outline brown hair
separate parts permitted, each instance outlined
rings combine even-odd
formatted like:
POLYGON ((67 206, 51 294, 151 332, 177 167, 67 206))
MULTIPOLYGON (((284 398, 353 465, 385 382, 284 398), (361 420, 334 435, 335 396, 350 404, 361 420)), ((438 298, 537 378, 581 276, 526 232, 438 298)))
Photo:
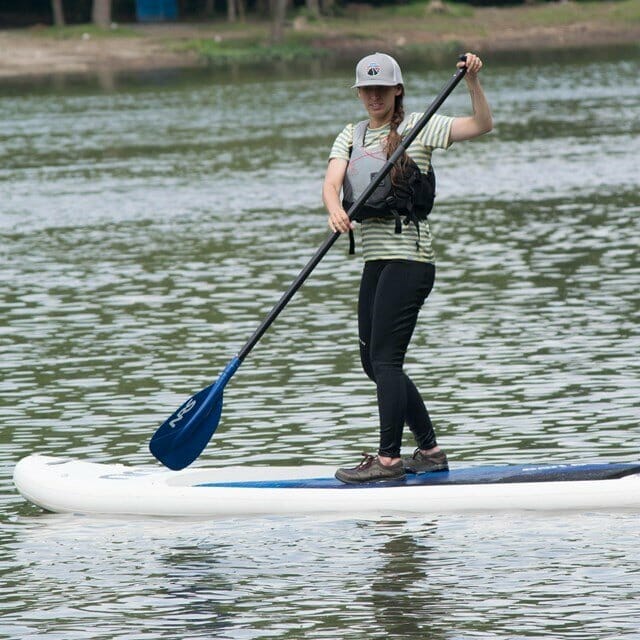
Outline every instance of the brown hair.
MULTIPOLYGON (((404 109, 403 105, 404 91, 404 85, 399 85, 401 88, 401 93, 395 97, 394 111, 390 123, 390 132, 387 138, 385 151, 388 159, 395 152, 402 141, 402 138, 397 129, 404 119, 404 109)), ((391 182, 396 185, 398 178, 398 174, 402 175, 407 161, 408 156, 405 152, 391 170, 391 182)))

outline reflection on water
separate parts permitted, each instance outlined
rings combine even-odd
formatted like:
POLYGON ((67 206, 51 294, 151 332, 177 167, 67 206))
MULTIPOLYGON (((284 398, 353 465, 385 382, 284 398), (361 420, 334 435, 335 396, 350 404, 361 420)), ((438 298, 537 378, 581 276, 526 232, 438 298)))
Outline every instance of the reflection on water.
MULTIPOLYGON (((35 451, 115 462, 149 464, 148 437, 185 397, 210 383, 255 329, 326 236, 319 192, 330 142, 346 121, 360 117, 358 104, 348 89, 352 70, 334 66, 319 91, 318 73, 249 76, 221 81, 189 74, 98 87, 76 81, 38 88, 13 85, 0 88, 0 437, 0 492, 2 503, 0 610, 9 637, 93 637, 337 638, 460 638, 483 637, 633 638, 638 617, 637 518, 631 514, 451 516, 440 520, 274 519, 185 522, 44 516, 16 495, 9 479, 16 460, 35 451)), ((436 156, 440 196, 432 217, 438 262, 437 286, 425 307, 406 366, 424 393, 452 463, 638 459, 640 267, 637 258, 640 212, 636 167, 640 141, 637 59, 628 57, 565 60, 552 68, 535 59, 489 63, 484 80, 498 123, 492 136, 436 156)), ((197 465, 343 463, 376 446, 375 390, 359 370, 354 309, 360 266, 341 241, 333 248, 227 386, 221 427, 197 465)), ((437 65, 427 72, 408 66, 408 108, 420 109, 445 81, 448 73, 437 65)), ((468 99, 460 89, 442 109, 448 114, 468 111, 468 99)))
POLYGON ((634 637, 640 607, 639 556, 632 514, 498 515, 450 516, 442 520, 383 518, 365 521, 330 519, 270 519, 199 521, 85 519, 77 516, 24 517, 12 536, 12 571, 3 594, 3 627, 11 637, 31 637, 48 632, 83 638, 89 624, 95 639, 141 635, 154 638, 197 637, 233 638, 242 637, 314 638, 354 636, 372 638, 531 637, 634 637))

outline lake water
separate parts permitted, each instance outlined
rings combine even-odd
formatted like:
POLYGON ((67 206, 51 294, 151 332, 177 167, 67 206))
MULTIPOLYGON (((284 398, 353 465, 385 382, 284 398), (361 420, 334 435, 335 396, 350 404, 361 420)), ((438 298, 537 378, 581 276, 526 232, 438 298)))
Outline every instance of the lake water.
MULTIPOLYGON (((329 146, 344 123, 361 118, 349 66, 314 64, 307 69, 235 71, 226 75, 191 72, 0 83, 0 638, 157 638, 284 639, 389 638, 418 639, 521 638, 640 639, 640 521, 637 513, 511 513, 413 517, 257 518, 192 521, 64 516, 43 513, 17 495, 11 482, 12 467, 23 456, 36 452, 131 464, 154 464, 146 448, 152 432, 186 397, 210 383, 253 332, 327 235, 319 193, 329 146)), ((488 60, 483 79, 497 121, 493 134, 435 156, 439 194, 431 219, 438 259, 437 284, 423 311, 406 366, 421 388, 452 466, 521 462, 638 461, 640 434, 640 297, 638 161, 640 154, 640 48, 623 51, 551 57, 488 60)), ((349 463, 377 445, 375 391, 358 367, 355 303, 361 262, 339 241, 227 385, 222 424, 196 465, 349 463)), ((450 77, 450 66, 405 66, 409 110, 422 110, 450 77)), ((440 110, 448 115, 469 113, 469 99, 462 85, 440 110)))

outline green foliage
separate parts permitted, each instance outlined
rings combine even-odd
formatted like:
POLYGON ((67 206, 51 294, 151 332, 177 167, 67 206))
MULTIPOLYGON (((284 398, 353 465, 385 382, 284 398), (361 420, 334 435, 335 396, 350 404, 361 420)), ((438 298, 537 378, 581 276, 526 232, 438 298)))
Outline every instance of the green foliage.
POLYGON ((218 41, 209 38, 205 39, 193 39, 177 45, 178 49, 194 51, 203 59, 213 66, 224 65, 232 62, 243 63, 278 61, 291 61, 303 59, 317 58, 319 54, 318 50, 307 44, 301 38, 296 41, 291 38, 288 42, 278 45, 270 45, 252 40, 224 40, 218 41))
POLYGON ((425 44, 415 44, 409 45, 403 48, 403 55, 407 58, 428 58, 436 62, 442 61, 449 62, 457 56, 463 49, 463 44, 455 40, 451 40, 446 42, 425 44))
POLYGON ((640 2, 637 0, 626 0, 616 4, 615 8, 612 11, 612 16, 625 19, 628 22, 640 22, 640 2))
POLYGON ((601 16, 606 17, 607 13, 613 17, 621 18, 627 21, 636 21, 640 19, 640 0, 623 0, 616 2, 604 2, 600 0, 573 0, 566 2, 548 2, 544 1, 537 5, 534 12, 529 13, 527 21, 530 25, 549 26, 567 25, 587 20, 594 20, 601 16))
POLYGON ((88 38, 136 37, 137 33, 133 28, 119 26, 105 29, 97 27, 92 24, 80 24, 78 25, 69 25, 62 27, 43 27, 39 26, 30 30, 31 33, 39 35, 43 37, 65 40, 70 40, 88 38))
MULTIPOLYGON (((422 19, 429 14, 429 1, 420 0, 415 2, 411 2, 404 4, 386 4, 381 10, 387 15, 422 19)), ((449 0, 444 3, 446 11, 436 14, 441 16, 460 17, 469 17, 473 15, 474 9, 466 3, 459 2, 454 4, 449 0)))

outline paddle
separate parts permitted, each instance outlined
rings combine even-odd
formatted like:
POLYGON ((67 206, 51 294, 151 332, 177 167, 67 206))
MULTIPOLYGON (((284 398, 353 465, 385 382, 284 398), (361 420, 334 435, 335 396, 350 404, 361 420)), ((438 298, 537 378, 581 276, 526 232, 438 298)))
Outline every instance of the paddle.
MULTIPOLYGON (((218 425, 222 412, 224 388, 245 358, 288 303, 324 256, 340 236, 341 232, 334 232, 326 239, 255 332, 236 356, 231 359, 216 382, 191 397, 184 403, 160 426, 151 439, 149 446, 151 452, 158 460, 171 469, 178 470, 187 466, 195 460, 206 446, 218 425)), ((403 139, 401 143, 369 185, 348 211, 349 219, 353 218, 417 136, 464 76, 466 72, 466 66, 458 69, 414 127, 403 139)))

